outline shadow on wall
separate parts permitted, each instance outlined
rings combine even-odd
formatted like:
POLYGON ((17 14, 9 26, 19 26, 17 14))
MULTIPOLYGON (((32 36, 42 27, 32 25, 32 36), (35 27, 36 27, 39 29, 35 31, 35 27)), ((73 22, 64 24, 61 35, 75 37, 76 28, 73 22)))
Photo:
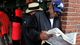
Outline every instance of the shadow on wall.
POLYGON ((68 12, 68 8, 66 8, 70 5, 67 3, 65 3, 70 1, 66 0, 62 0, 64 3, 64 8, 63 13, 61 17, 62 27, 62 31, 63 29, 64 33, 66 33, 65 29, 66 30, 67 21, 67 17, 68 13, 66 12, 68 12))

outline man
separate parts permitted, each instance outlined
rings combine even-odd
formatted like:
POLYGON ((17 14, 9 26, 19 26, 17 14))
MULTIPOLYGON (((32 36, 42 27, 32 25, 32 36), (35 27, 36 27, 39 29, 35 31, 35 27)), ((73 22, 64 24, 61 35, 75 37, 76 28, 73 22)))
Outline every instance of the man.
MULTIPOLYGON (((28 10, 27 8, 26 13, 29 13, 30 17, 28 23, 27 21, 23 21, 26 22, 25 25, 27 22, 26 28, 28 28, 23 30, 23 32, 26 34, 24 34, 27 40, 26 41, 26 45, 27 45, 28 42, 29 44, 30 45, 41 45, 42 40, 46 40, 50 38, 51 37, 53 36, 51 35, 49 35, 45 32, 47 31, 52 28, 53 28, 57 27, 58 28, 57 26, 54 27, 53 23, 52 25, 50 21, 50 16, 48 17, 46 16, 42 8, 39 7, 39 3, 31 3, 29 4, 28 5, 28 10)), ((52 17, 52 19, 53 19, 53 18, 52 17)), ((49 44, 48 43, 48 45, 49 45, 49 44)))
POLYGON ((51 1, 51 5, 52 7, 54 12, 56 13, 54 17, 54 27, 53 25, 54 28, 57 27, 64 32, 61 27, 61 18, 64 7, 64 5, 62 1, 63 0, 53 0, 51 1))
MULTIPOLYGON (((29 15, 28 17, 26 17, 27 19, 26 21, 23 22, 26 24, 26 29, 23 30, 24 34, 23 34, 24 36, 23 37, 27 39, 24 39, 25 40, 26 45, 41 45, 41 40, 43 40, 43 38, 46 39, 48 38, 47 34, 46 33, 42 33, 46 31, 41 32, 41 30, 47 30, 47 28, 46 29, 44 29, 45 27, 44 25, 46 25, 47 24, 47 26, 49 29, 50 27, 49 28, 47 23, 49 23, 44 12, 44 13, 42 8, 39 8, 39 3, 31 3, 28 5, 28 9, 26 10, 26 13, 28 13, 29 15), (48 22, 45 24, 45 22, 41 23, 41 20, 45 21, 42 19, 41 18, 43 18, 44 15, 45 20, 48 22), (36 16, 37 16, 38 20, 36 20, 36 16), (39 22, 40 21, 40 24, 36 22, 39 22), (39 20, 39 16, 41 20, 39 20), (42 37, 42 34, 44 37, 42 37), (44 25, 42 25, 44 23, 44 25), (43 34, 45 34, 44 36, 43 34), (44 38, 45 36, 46 38, 44 38), (28 20, 30 20, 28 21, 28 20), (31 23, 31 22, 33 22, 31 23), (42 27, 42 26, 44 26, 42 27), (30 10, 29 10, 30 9, 30 10), (36 15, 35 14, 36 14, 36 15), (29 17, 29 18, 28 18, 29 17), (26 22, 26 23, 25 22, 26 22), (40 25, 41 25, 41 26, 40 25), (36 29, 35 29, 36 28, 36 29)), ((50 26, 50 25, 49 25, 50 26)))

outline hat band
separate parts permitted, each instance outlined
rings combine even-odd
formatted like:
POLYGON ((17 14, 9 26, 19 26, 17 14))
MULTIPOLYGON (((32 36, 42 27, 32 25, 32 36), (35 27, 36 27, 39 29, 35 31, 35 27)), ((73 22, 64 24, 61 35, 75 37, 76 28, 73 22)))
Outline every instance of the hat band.
POLYGON ((35 7, 32 7, 28 9, 31 10, 39 9, 39 6, 35 7))

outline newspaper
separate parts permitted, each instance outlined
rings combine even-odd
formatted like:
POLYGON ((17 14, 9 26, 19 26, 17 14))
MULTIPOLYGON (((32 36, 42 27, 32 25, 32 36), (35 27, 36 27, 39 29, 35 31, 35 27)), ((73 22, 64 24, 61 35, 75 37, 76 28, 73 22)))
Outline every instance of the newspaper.
POLYGON ((62 45, 70 45, 71 44, 71 45, 75 45, 76 44, 76 35, 77 35, 77 32, 69 33, 68 34, 65 34, 59 29, 58 28, 51 29, 48 31, 47 34, 53 34, 53 37, 52 37, 45 42, 50 43, 51 45, 53 45, 53 44, 55 45, 54 42, 57 43, 56 45, 58 45, 58 44, 60 45, 60 44, 62 45), (61 44, 61 43, 65 43, 65 44, 61 44), (56 40, 58 40, 56 41, 56 40), (66 42, 66 43, 65 43, 66 42), (52 43, 53 43, 53 44, 52 43), (59 43, 60 43, 60 44, 59 43))

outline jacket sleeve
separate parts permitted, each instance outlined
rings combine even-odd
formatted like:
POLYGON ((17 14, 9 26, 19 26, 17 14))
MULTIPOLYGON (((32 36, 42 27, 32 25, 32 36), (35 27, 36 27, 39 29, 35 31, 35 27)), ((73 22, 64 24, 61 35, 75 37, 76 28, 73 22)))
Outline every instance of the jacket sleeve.
POLYGON ((34 15, 32 16, 31 16, 29 21, 28 22, 27 26, 28 32, 27 33, 29 34, 27 34, 29 38, 33 41, 41 41, 39 34, 40 36, 40 30, 38 30, 38 25, 36 17, 34 15))

